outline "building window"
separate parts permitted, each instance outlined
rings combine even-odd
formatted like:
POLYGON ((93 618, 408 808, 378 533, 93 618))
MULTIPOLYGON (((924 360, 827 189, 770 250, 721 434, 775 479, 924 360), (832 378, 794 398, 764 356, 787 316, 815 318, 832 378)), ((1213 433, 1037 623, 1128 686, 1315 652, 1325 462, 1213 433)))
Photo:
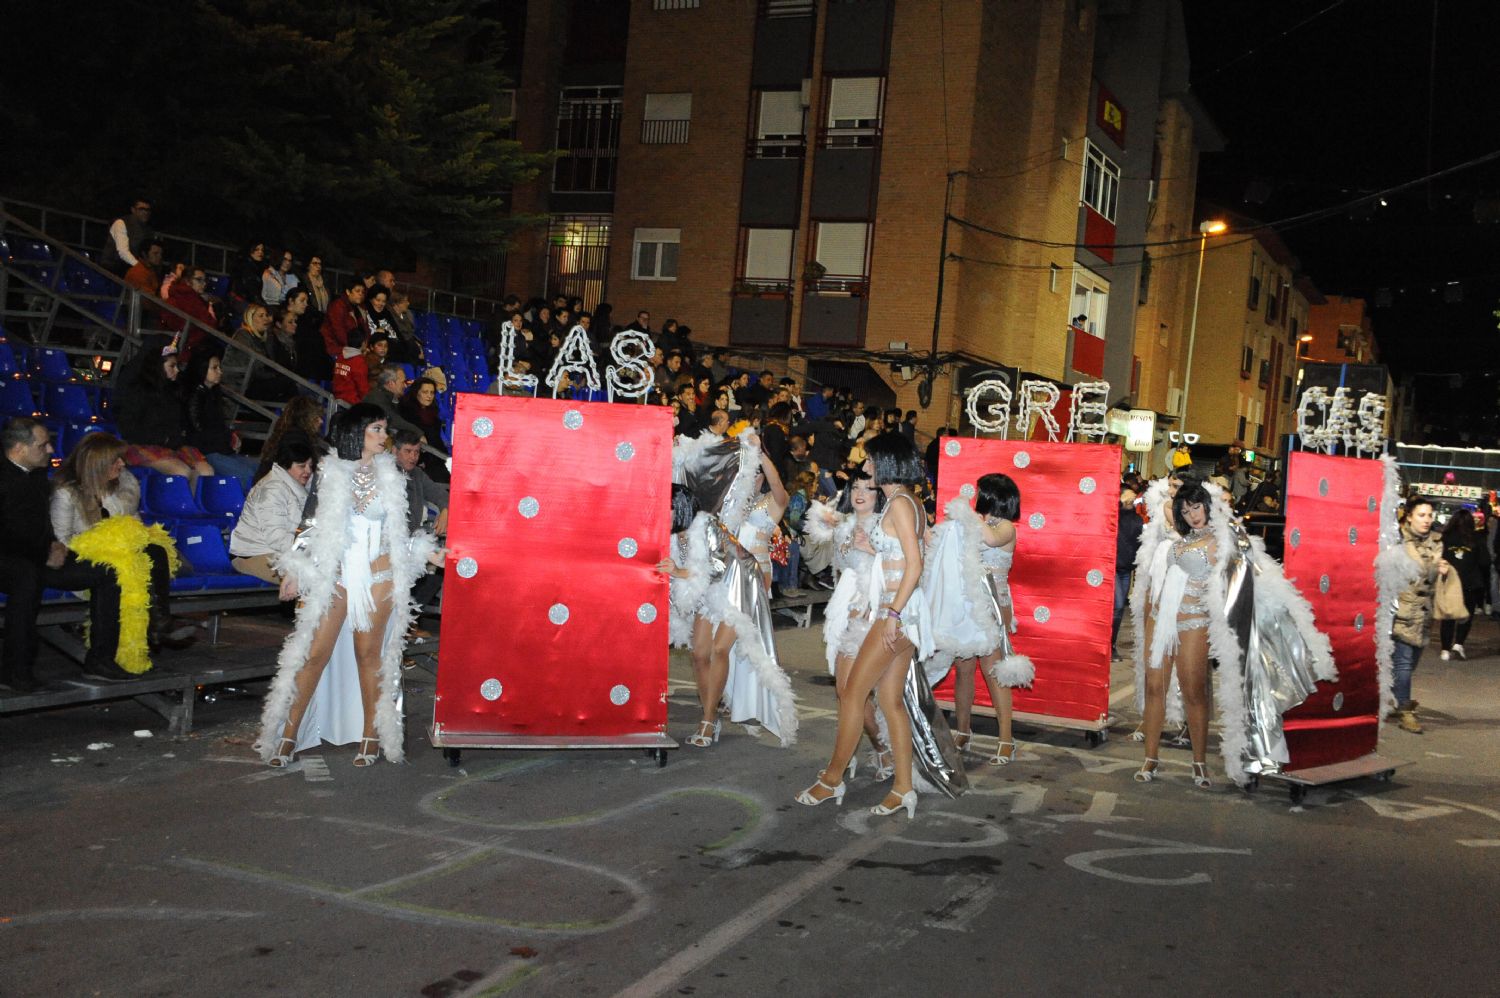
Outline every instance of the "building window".
POLYGON ((558 295, 582 297, 586 310, 591 310, 603 299, 610 241, 611 215, 554 215, 550 221, 548 239, 547 293, 549 298, 558 295))
POLYGON ((647 144, 684 144, 688 141, 691 118, 692 93, 647 93, 645 98, 642 127, 641 142, 647 144))
POLYGON ((1271 379, 1271 360, 1269 358, 1261 360, 1260 364, 1258 382, 1259 387, 1264 388, 1269 387, 1271 379))
POLYGON ((1081 201, 1107 220, 1113 223, 1116 217, 1119 184, 1121 175, 1119 167, 1091 142, 1086 142, 1085 160, 1081 201))
POLYGON ((651 228, 637 228, 634 233, 633 248, 632 278, 636 280, 659 281, 676 281, 678 274, 678 261, 680 238, 680 229, 651 228))
POLYGON ((1281 400, 1283 404, 1288 404, 1292 401, 1293 383, 1293 378, 1289 375, 1284 375, 1282 385, 1281 400))
POLYGON ((1265 445, 1266 428, 1263 424, 1257 426, 1255 437, 1255 446, 1262 449, 1265 445))
POLYGON ((1296 342, 1298 338, 1300 329, 1299 317, 1293 316, 1290 321, 1289 341, 1296 342))
POLYGON ((1245 345, 1242 349, 1242 359, 1240 375, 1242 379, 1248 379, 1253 369, 1255 353, 1253 347, 1249 345, 1245 345))
POLYGON ((1278 291, 1274 288, 1268 288, 1266 294, 1265 321, 1268 323, 1274 323, 1277 317, 1279 304, 1278 291))
POLYGON ((1143 251, 1140 266, 1140 273, 1138 289, 1138 305, 1146 305, 1149 300, 1150 285, 1152 270, 1152 259, 1149 252, 1143 251))
POLYGON ((755 133, 751 154, 757 158, 797 158, 803 156, 806 144, 805 127, 805 109, 803 96, 800 90, 768 90, 757 93, 754 121, 755 133))
POLYGON ((1254 310, 1258 308, 1263 270, 1261 262, 1257 256, 1252 253, 1251 258, 1251 268, 1247 301, 1247 309, 1254 310))
POLYGON ((791 286, 791 268, 795 229, 752 228, 744 230, 740 282, 744 291, 789 291, 791 286))
POLYGON ((1100 338, 1105 338, 1105 333, 1109 288, 1109 283, 1088 269, 1075 264, 1069 318, 1073 326, 1100 338))
POLYGON ((823 146, 833 148, 874 147, 880 135, 882 94, 884 81, 882 77, 841 77, 828 79, 825 105, 827 109, 823 146))
POLYGON ((1243 441, 1246 435, 1247 419, 1242 415, 1238 417, 1237 426, 1236 439, 1243 441))
POLYGON ((819 222, 815 225, 814 265, 810 268, 813 287, 806 289, 826 293, 852 293, 862 291, 868 276, 868 266, 870 227, 869 223, 819 222))
POLYGON ((599 87, 563 87, 559 104, 556 147, 560 154, 555 163, 553 187, 554 192, 610 192, 614 189, 621 116, 621 86, 599 87))
POLYGON ((653 9, 659 11, 683 10, 688 9, 697 9, 700 5, 700 0, 653 0, 653 9))
POLYGON ((1297 356, 1302 359, 1306 359, 1310 357, 1312 343, 1308 341, 1300 341, 1298 345, 1297 356))

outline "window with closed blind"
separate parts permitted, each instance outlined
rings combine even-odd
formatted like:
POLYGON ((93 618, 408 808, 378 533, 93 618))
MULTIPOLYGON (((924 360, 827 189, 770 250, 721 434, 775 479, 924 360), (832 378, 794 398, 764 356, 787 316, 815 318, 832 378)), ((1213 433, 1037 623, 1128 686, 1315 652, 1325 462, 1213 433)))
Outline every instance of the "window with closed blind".
POLYGON ((880 77, 838 77, 827 80, 824 125, 824 147, 871 147, 877 143, 880 133, 884 78, 880 77))
POLYGON ((794 229, 752 228, 745 230, 745 238, 741 279, 749 290, 785 290, 790 287, 792 254, 795 234, 794 229))
POLYGON ((868 260, 870 225, 866 223, 820 222, 816 224, 814 260, 822 272, 815 282, 817 291, 852 291, 863 285, 868 277, 868 260))
POLYGON ((757 96, 754 154, 757 158, 793 158, 802 156, 805 148, 805 111, 801 92, 797 90, 769 90, 760 92, 757 96))
POLYGON ((641 142, 645 144, 682 144, 688 141, 691 119, 692 93, 647 93, 645 97, 642 126, 641 142))

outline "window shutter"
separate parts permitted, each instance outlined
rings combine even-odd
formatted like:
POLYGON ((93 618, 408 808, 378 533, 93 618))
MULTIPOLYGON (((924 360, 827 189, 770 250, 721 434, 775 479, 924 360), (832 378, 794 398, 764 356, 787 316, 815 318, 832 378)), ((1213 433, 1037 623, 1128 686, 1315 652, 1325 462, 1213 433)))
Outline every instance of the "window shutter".
POLYGON ((803 133, 803 112, 800 91, 765 91, 761 95, 758 137, 790 135, 799 135, 803 133))
POLYGON ((828 118, 830 126, 836 126, 838 122, 852 120, 878 121, 881 77, 863 77, 859 78, 836 78, 831 80, 828 118))
POLYGON ((691 119, 692 93, 649 93, 645 95, 644 120, 651 121, 682 121, 691 119))
POLYGON ((763 280, 786 281, 790 280, 791 254, 794 230, 786 229, 750 229, 747 233, 746 260, 744 277, 748 280, 763 280))
POLYGON ((865 263, 868 228, 867 223, 819 223, 816 259, 826 270, 827 276, 865 276, 865 263))

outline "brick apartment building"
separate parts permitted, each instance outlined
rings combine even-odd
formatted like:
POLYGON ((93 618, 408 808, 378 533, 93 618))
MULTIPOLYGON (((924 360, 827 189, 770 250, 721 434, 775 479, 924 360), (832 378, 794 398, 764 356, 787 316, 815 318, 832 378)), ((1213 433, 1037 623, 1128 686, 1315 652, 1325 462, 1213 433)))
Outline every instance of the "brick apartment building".
POLYGON ((931 375, 931 405, 919 419, 924 431, 959 421, 958 389, 984 369, 1064 383, 1103 378, 1112 384, 1111 402, 1165 412, 1181 374, 1196 258, 1195 181, 1198 154, 1221 140, 1187 90, 1188 64, 1180 4, 1174 0, 684 0, 532 0, 509 4, 517 93, 516 136, 526 148, 560 150, 553 173, 514 192, 514 210, 549 220, 508 254, 507 287, 549 290, 612 303, 616 322, 628 322, 640 308, 690 324, 697 342, 719 344, 820 381, 851 384, 915 409, 926 360, 935 352, 950 359, 931 375))
POLYGON ((1329 296, 1324 301, 1311 305, 1308 325, 1298 344, 1298 358, 1305 361, 1344 364, 1379 364, 1378 347, 1372 332, 1368 303, 1362 298, 1343 296, 1329 296))

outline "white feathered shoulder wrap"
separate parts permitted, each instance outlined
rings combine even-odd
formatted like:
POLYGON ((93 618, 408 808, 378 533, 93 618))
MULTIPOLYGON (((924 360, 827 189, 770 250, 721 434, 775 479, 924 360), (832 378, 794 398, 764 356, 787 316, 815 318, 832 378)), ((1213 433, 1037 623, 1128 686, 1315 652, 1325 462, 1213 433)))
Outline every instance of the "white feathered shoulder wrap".
MULTIPOLYGON (((295 627, 278 656, 278 669, 266 697, 257 749, 265 762, 274 755, 295 695, 295 676, 305 666, 315 631, 333 601, 353 510, 353 472, 358 463, 331 456, 323 458, 318 469, 315 524, 304 524, 292 549, 280 558, 277 567, 297 580, 300 600, 295 627)), ((383 753, 392 763, 404 760, 403 721, 396 706, 405 638, 418 608, 410 599, 412 584, 428 569, 428 559, 436 549, 435 539, 425 531, 410 533, 407 526, 407 479, 390 455, 380 454, 371 461, 376 473, 376 494, 385 511, 382 544, 389 556, 396 604, 393 609, 381 655, 380 687, 375 726, 383 753)))
POLYGON ((994 603, 986 591, 986 571, 981 559, 983 521, 963 498, 955 498, 945 507, 946 519, 933 530, 925 557, 921 589, 927 598, 935 649, 927 670, 930 679, 936 673, 939 682, 955 660, 986 656, 994 652, 1002 642, 1002 623, 997 616, 994 603))

